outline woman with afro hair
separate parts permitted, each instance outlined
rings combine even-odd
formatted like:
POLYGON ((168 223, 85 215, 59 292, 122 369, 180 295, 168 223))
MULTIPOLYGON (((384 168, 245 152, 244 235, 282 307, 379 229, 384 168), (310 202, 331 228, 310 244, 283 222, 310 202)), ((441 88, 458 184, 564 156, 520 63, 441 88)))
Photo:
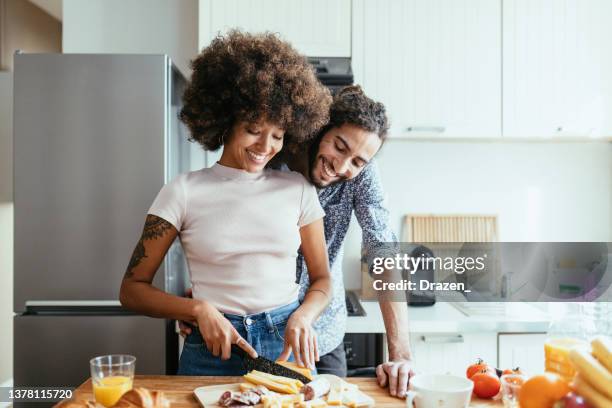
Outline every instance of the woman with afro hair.
POLYGON ((299 365, 313 368, 318 359, 317 340, 312 325, 329 302, 331 285, 323 225, 323 212, 315 189, 300 173, 272 170, 265 167, 281 149, 296 151, 298 146, 308 143, 327 122, 331 99, 329 92, 320 84, 308 62, 287 43, 270 33, 256 35, 233 31, 214 40, 192 62, 193 75, 183 97, 185 104, 179 116, 191 131, 191 139, 207 150, 223 149, 221 159, 211 167, 182 174, 163 187, 148 211, 142 235, 135 248, 121 285, 120 301, 127 308, 149 316, 190 321, 194 328, 185 340, 177 373, 184 375, 242 375, 245 371, 236 347, 255 357, 294 359, 299 365), (178 235, 188 262, 193 298, 173 296, 152 286, 155 273, 169 248, 178 235), (310 276, 310 289, 303 302, 299 304, 295 270, 298 247, 305 258, 310 276))

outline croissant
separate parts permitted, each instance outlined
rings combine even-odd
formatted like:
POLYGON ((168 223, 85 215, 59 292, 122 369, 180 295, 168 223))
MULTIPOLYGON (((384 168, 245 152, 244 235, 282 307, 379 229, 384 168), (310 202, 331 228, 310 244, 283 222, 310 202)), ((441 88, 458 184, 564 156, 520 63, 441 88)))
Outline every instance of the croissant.
POLYGON ((80 400, 68 399, 70 400, 65 400, 56 405, 55 408, 104 408, 102 405, 90 400, 80 400))
MULTIPOLYGON (((134 388, 123 395, 112 408, 170 408, 170 403, 161 391, 151 391, 145 388, 134 388)), ((105 408, 100 404, 90 400, 76 400, 72 399, 63 401, 54 408, 105 408)))
POLYGON ((170 403, 161 391, 151 391, 145 388, 134 388, 124 394, 114 406, 114 408, 170 408, 170 403))

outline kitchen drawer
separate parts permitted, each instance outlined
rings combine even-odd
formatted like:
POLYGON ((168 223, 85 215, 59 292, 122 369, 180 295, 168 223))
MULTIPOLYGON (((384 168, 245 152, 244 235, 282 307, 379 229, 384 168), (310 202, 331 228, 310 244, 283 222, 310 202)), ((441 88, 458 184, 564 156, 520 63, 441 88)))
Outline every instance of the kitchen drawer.
POLYGON ((499 354, 498 367, 503 369, 519 367, 525 372, 529 374, 540 373, 544 371, 544 344, 546 337, 546 333, 499 333, 498 338, 498 346, 499 354))
POLYGON ((411 334, 411 342, 412 350, 415 360, 415 371, 420 372, 463 375, 468 365, 472 363, 478 358, 493 364, 497 363, 497 332, 489 333, 455 333, 443 334, 415 333, 411 334))

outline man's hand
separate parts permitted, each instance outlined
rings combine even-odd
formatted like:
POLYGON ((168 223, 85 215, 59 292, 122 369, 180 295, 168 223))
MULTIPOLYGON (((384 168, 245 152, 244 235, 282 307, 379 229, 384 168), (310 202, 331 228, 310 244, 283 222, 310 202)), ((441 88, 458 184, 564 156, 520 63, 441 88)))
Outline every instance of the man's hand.
POLYGON ((389 386, 389 395, 405 399, 409 380, 414 375, 414 372, 412 368, 413 364, 411 360, 397 360, 395 361, 389 361, 379 365, 376 369, 377 381, 381 387, 389 386))

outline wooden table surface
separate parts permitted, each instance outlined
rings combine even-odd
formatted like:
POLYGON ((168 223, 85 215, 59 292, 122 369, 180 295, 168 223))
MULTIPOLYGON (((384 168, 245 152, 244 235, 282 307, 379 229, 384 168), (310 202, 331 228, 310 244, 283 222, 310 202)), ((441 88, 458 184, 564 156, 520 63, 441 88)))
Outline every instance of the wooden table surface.
MULTIPOLYGON (((243 382, 242 377, 167 376, 153 376, 137 375, 134 379, 134 387, 143 387, 152 390, 163 391, 171 404, 172 408, 199 408, 200 406, 192 391, 196 388, 202 386, 243 382)), ((379 387, 374 378, 355 378, 346 378, 348 382, 358 385, 360 390, 372 397, 376 402, 376 407, 386 408, 395 407, 405 407, 404 400, 389 396, 387 390, 379 387)), ((93 393, 90 378, 76 389, 73 395, 74 399, 84 399, 93 400, 93 393)), ((501 401, 481 400, 473 400, 469 407, 479 408, 502 407, 501 401)))

